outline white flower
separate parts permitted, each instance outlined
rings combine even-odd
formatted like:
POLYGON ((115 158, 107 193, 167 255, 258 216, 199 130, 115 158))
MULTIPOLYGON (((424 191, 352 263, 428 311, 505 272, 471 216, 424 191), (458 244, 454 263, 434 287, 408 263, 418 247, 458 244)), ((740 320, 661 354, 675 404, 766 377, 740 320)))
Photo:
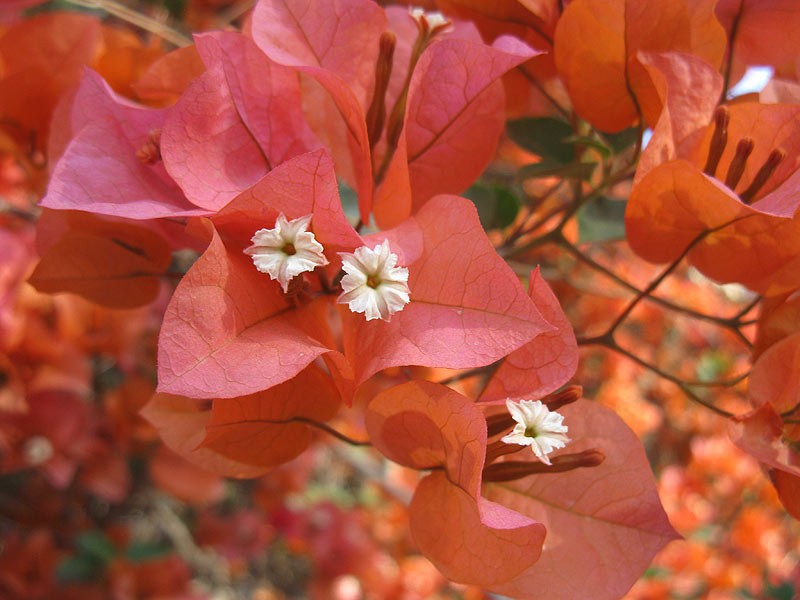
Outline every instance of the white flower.
POLYGON ((343 262, 342 267, 346 274, 341 281, 343 292, 336 301, 342 304, 348 304, 352 312, 364 313, 367 320, 380 318, 388 322, 392 314, 401 311, 410 300, 407 282, 409 274, 407 268, 395 266, 398 259, 397 255, 390 252, 388 239, 373 249, 365 246, 356 249, 354 253, 340 253, 343 262))
POLYGON ((502 438, 503 442, 510 444, 530 445, 533 452, 543 463, 550 465, 551 463, 547 455, 555 449, 564 447, 570 440, 565 434, 569 428, 562 424, 564 416, 554 411, 550 411, 541 401, 523 400, 517 403, 507 399, 506 405, 512 417, 517 423, 511 433, 502 438))
POLYGON ((312 218, 311 214, 288 221, 283 213, 278 216, 274 229, 259 229, 252 238, 253 245, 243 251, 251 256, 256 267, 259 271, 270 275, 271 279, 278 281, 286 294, 290 280, 302 272, 313 271, 316 267, 327 265, 329 261, 324 257, 322 245, 316 241, 314 234, 306 230, 312 218))
POLYGON ((420 7, 415 7, 409 6, 409 14, 413 20, 422 25, 424 20, 427 24, 428 29, 432 31, 450 25, 451 21, 445 17, 441 12, 435 11, 426 11, 420 7))

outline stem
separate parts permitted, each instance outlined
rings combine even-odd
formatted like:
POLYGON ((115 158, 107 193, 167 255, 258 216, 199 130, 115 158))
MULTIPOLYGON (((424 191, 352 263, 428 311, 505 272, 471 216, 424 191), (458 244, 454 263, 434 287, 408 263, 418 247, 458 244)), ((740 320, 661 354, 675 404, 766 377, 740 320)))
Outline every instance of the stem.
POLYGON ((738 31, 739 22, 742 15, 744 0, 740 0, 737 12, 734 17, 728 39, 728 54, 725 67, 724 76, 724 82, 719 103, 723 103, 727 99, 727 95, 730 83, 730 79, 732 68, 735 41, 738 31))
MULTIPOLYGON (((760 297, 732 317, 728 318, 723 318, 699 312, 653 295, 648 295, 646 299, 667 309, 675 312, 684 314, 692 318, 712 323, 730 330, 748 347, 752 347, 752 342, 741 332, 740 327, 750 323, 741 321, 741 316, 746 314, 760 301, 760 297)), ((605 275, 621 286, 633 292, 640 293, 641 290, 606 267, 582 252, 562 235, 557 237, 555 242, 581 262, 605 275)))
POLYGON ((687 397, 711 410, 721 416, 728 418, 735 415, 717 407, 708 401, 702 398, 690 389, 690 384, 650 363, 618 345, 613 339, 601 337, 584 340, 580 342, 583 345, 589 345, 594 344, 601 345, 624 356, 643 367, 649 370, 664 379, 671 382, 680 388, 687 397))
MULTIPOLYGON (((284 422, 286 423, 295 421, 298 422, 302 422, 319 429, 353 446, 372 446, 371 442, 368 440, 365 441, 352 439, 328 425, 305 417, 294 417, 284 422)), ((280 423, 277 420, 276 423, 280 423)))
POLYGON ((124 21, 160 37, 178 47, 192 46, 193 41, 178 31, 157 20, 135 11, 121 4, 115 0, 65 0, 71 4, 90 9, 101 10, 124 21))
POLYGON ((254 7, 256 0, 239 0, 220 13, 218 18, 218 22, 221 28, 229 27, 231 24, 247 12, 254 7))
POLYGON ((564 107, 550 94, 546 90, 538 80, 530 73, 525 69, 524 65, 517 67, 522 74, 567 120, 571 120, 572 117, 570 112, 564 107))

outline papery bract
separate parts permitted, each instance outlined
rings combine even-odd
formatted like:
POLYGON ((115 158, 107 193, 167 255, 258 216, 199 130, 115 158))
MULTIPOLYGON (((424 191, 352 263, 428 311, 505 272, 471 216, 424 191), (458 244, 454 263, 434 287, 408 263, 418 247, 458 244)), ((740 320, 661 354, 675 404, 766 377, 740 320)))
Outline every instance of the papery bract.
POLYGON ((202 405, 206 402, 184 397, 165 394, 155 394, 143 409, 141 413, 158 431, 165 445, 188 461, 208 471, 231 477, 251 478, 263 474, 268 468, 243 463, 230 459, 207 447, 199 447, 205 436, 205 429, 211 417, 211 410, 202 405))
POLYGON ((331 378, 318 367, 311 364, 290 380, 257 394, 235 398, 214 400, 210 419, 206 427, 206 436, 199 447, 210 448, 221 455, 249 465, 270 467, 289 461, 303 452, 312 441, 312 428, 302 420, 307 419, 319 422, 325 422, 334 416, 340 406, 340 396, 331 378))
POLYGON ((485 365, 499 359, 550 327, 524 292, 517 278, 494 250, 480 225, 474 206, 467 200, 452 196, 438 196, 427 203, 418 213, 393 230, 376 234, 371 239, 389 239, 392 250, 400 255, 400 263, 409 268, 410 303, 388 321, 365 321, 363 317, 341 308, 345 354, 353 366, 357 384, 377 372, 390 366, 415 365, 454 368, 466 368, 485 365))
POLYGON ((538 559, 545 533, 542 525, 500 505, 483 499, 480 492, 481 478, 486 446, 486 424, 482 412, 475 404, 451 389, 430 382, 416 381, 391 388, 377 395, 368 407, 366 422, 372 443, 387 457, 404 465, 420 469, 444 469, 430 474, 420 482, 410 507, 410 531, 420 549, 445 575, 453 580, 481 585, 490 585, 511 579, 538 559))
POLYGON ((61 126, 71 130, 74 135, 54 168, 46 195, 40 204, 48 208, 81 210, 133 219, 149 219, 204 214, 208 212, 187 201, 178 187, 166 172, 162 163, 144 164, 137 156, 137 151, 147 142, 150 132, 162 129, 167 110, 141 107, 117 96, 96 73, 87 70, 72 102, 69 123, 61 126))
POLYGON ((478 41, 450 38, 433 42, 419 59, 410 82, 404 127, 398 147, 388 167, 387 181, 378 191, 374 209, 377 222, 384 228, 394 226, 411 214, 419 210, 428 199, 439 193, 460 193, 472 183, 491 160, 504 125, 503 111, 504 97, 500 76, 539 53, 513 38, 501 37, 490 47, 478 41), (448 168, 457 162, 459 169, 448 168))
POLYGON ((218 210, 241 192, 253 185, 270 170, 282 162, 319 145, 304 120, 296 76, 291 70, 271 62, 249 38, 233 32, 218 32, 198 36, 196 40, 197 49, 208 70, 189 86, 165 120, 161 142, 164 164, 171 177, 179 184, 191 202, 209 210, 218 210))
POLYGON ((505 358, 490 379, 480 397, 481 402, 502 402, 508 397, 542 397, 557 390, 574 376, 578 363, 578 349, 573 329, 560 306, 557 299, 537 269, 530 274, 529 295, 544 318, 555 329, 544 332, 505 358))
POLYGON ((752 355, 754 361, 764 352, 777 342, 786 337, 800 331, 800 294, 794 292, 767 298, 762 301, 758 322, 757 333, 753 344, 752 355))
POLYGON ((279 284, 256 270, 251 260, 238 249, 228 250, 215 230, 209 247, 185 276, 172 298, 164 318, 159 343, 159 391, 201 398, 234 397, 271 387, 293 376, 327 349, 301 329, 303 319, 293 318, 292 304, 281 292, 279 284))
POLYGON ((774 295, 795 289, 800 283, 800 260, 796 257, 800 251, 800 223, 793 218, 798 207, 800 179, 800 150, 797 131, 799 106, 791 105, 763 105, 745 103, 729 107, 728 143, 716 169, 718 173, 725 173, 734 158, 737 141, 749 136, 755 143, 737 190, 747 190, 773 149, 780 148, 786 155, 749 204, 722 182, 703 173, 697 165, 705 162, 712 134, 710 126, 701 141, 683 148, 682 155, 695 161, 673 160, 654 168, 638 181, 631 194, 626 210, 626 228, 628 241, 637 254, 653 262, 668 262, 676 259, 693 243, 688 260, 707 276, 722 282, 739 282, 762 294, 774 295))
POLYGON ((160 275, 169 267, 172 257, 168 243, 152 230, 130 223, 108 221, 87 213, 74 212, 68 216, 70 228, 57 239, 52 240, 29 280, 34 287, 46 293, 70 292, 78 294, 94 302, 114 308, 131 308, 144 305, 154 300, 161 289, 160 275))
POLYGON ((91 67, 100 74, 110 87, 123 96, 136 99, 137 95, 130 84, 137 80, 147 69, 152 63, 164 54, 163 46, 158 39, 152 38, 145 42, 142 38, 132 31, 122 26, 104 24, 101 30, 102 37, 101 44, 102 49, 91 63, 91 67))
POLYGON ((46 139, 50 116, 61 94, 76 84, 81 75, 83 66, 90 61, 97 49, 101 31, 99 20, 92 16, 73 13, 48 13, 25 20, 4 32, 0 38, 0 58, 3 68, 0 78, 0 115, 25 130, 38 132, 38 146, 43 146, 46 139))
MULTIPOLYGON (((800 25, 800 7, 791 0, 720 0, 716 5, 716 15, 733 40, 731 49, 732 57, 732 72, 731 83, 735 83, 744 74, 746 67, 754 65, 770 65, 779 70, 794 69, 794 64, 800 50, 800 44, 796 36, 792 34, 800 25)), ((695 4, 697 0, 690 0, 695 4)))
MULTIPOLYGON (((487 498, 544 524, 547 529, 547 538, 539 561, 508 583, 491 586, 491 591, 516 598, 538 598, 541 590, 547 590, 547 596, 559 600, 577 600, 590 596, 599 600, 613 600, 624 595, 649 564, 655 554, 670 541, 679 537, 672 528, 661 505, 654 480, 641 442, 622 420, 611 411, 592 402, 581 400, 559 409, 569 427, 570 444, 564 449, 554 452, 553 456, 598 448, 606 457, 599 466, 560 473, 535 475, 504 483, 485 483, 484 493, 487 498)), ((514 454, 514 460, 537 460, 526 452, 514 454)))
POLYGON ((662 108, 653 128, 653 135, 642 153, 637 165, 634 183, 638 183, 644 175, 658 165, 685 155, 690 148, 697 144, 703 130, 711 120, 723 87, 723 78, 713 66, 700 58, 691 54, 675 52, 651 53, 639 52, 638 59, 650 76, 662 108))
POLYGON ((758 408, 745 415, 734 417, 729 424, 729 433, 732 440, 737 446, 770 468, 774 468, 785 472, 800 479, 800 452, 790 447, 782 438, 784 430, 784 424, 782 419, 770 402, 766 402, 758 408))
POLYGON ((379 6, 368 0, 344 0, 334 3, 317 0, 306 0, 288 3, 283 0, 271 0, 258 2, 253 16, 252 31, 253 39, 268 57, 279 64, 292 67, 314 78, 331 96, 346 125, 347 139, 353 162, 359 197, 359 203, 362 220, 368 221, 372 197, 372 167, 365 118, 365 106, 368 101, 369 86, 377 55, 379 38, 386 26, 386 18, 379 6))
POLYGON ((199 468, 165 446, 160 446, 151 457, 148 465, 149 474, 155 485, 168 493, 185 502, 192 504, 208 504, 220 501, 225 493, 225 482, 221 476, 203 469, 199 468))
POLYGON ((647 0, 575 0, 565 9, 555 31, 555 55, 556 63, 578 114, 603 131, 617 132, 633 124, 641 112, 652 125, 659 112, 652 102, 657 99, 647 72, 637 60, 637 53, 674 51, 695 53, 716 67, 721 60, 726 40, 721 30, 713 41, 693 37, 692 20, 707 18, 703 13, 692 13, 683 0, 652 3, 647 0))
POLYGON ((175 102, 195 78, 199 77, 205 70, 205 66, 199 54, 196 46, 192 45, 174 50, 156 59, 142 75, 132 84, 132 88, 140 98, 155 102, 162 102, 166 104, 171 104, 175 102))
POLYGON ((325 315, 327 304, 325 298, 297 308, 281 292, 279 284, 257 270, 249 257, 242 253, 256 229, 274 226, 274 219, 282 212, 290 219, 312 214, 314 233, 330 260, 337 258, 334 252, 352 249, 361 240, 342 214, 330 158, 321 150, 294 158, 275 168, 255 186, 235 199, 215 217, 211 243, 178 286, 164 317, 159 344, 159 391, 201 398, 229 398, 261 391, 291 378, 317 357, 331 350, 325 315))

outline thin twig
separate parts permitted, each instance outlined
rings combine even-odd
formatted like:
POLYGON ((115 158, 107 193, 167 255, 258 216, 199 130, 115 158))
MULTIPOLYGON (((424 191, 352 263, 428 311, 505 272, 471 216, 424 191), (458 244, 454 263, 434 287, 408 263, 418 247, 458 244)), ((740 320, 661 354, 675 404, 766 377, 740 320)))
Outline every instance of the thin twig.
POLYGON ((368 440, 357 440, 350 438, 327 424, 303 417, 294 417, 284 422, 289 422, 296 421, 305 423, 321 430, 353 446, 372 446, 371 442, 368 440))
POLYGON ((178 47, 192 46, 193 40, 176 30, 157 20, 142 14, 114 0, 65 0, 71 4, 86 8, 103 11, 133 25, 160 37, 178 47))
POLYGON ((738 31, 739 22, 742 15, 744 0, 740 0, 737 12, 734 17, 728 39, 728 54, 725 66, 723 86, 719 102, 722 103, 726 101, 729 88, 733 62, 735 41, 738 31))
POLYGON ((547 92, 543 85, 531 74, 527 71, 522 64, 518 68, 521 73, 567 120, 571 120, 571 113, 559 103, 551 94, 547 92))
POLYGON ((624 356, 662 378, 678 386, 684 394, 692 400, 702 405, 720 415, 726 417, 733 417, 733 413, 726 411, 715 406, 695 393, 686 382, 675 376, 646 361, 629 351, 618 345, 613 339, 605 338, 592 338, 578 342, 584 345, 600 345, 618 353, 624 356))
MULTIPOLYGON (((645 299, 672 311, 684 314, 695 319, 712 323, 730 330, 748 347, 752 347, 752 342, 741 332, 740 327, 750 323, 739 321, 742 311, 729 318, 722 318, 700 312, 674 303, 658 296, 649 295, 645 299)), ((563 236, 558 236, 555 242, 581 262, 605 275, 621 286, 632 292, 640 292, 640 289, 633 284, 582 252, 563 236)), ((744 308, 744 315, 752 309, 752 305, 744 308)))
POLYGON ((251 9, 252 9, 255 4, 255 0, 240 0, 221 12, 219 16, 218 21, 221 27, 227 27, 251 9))

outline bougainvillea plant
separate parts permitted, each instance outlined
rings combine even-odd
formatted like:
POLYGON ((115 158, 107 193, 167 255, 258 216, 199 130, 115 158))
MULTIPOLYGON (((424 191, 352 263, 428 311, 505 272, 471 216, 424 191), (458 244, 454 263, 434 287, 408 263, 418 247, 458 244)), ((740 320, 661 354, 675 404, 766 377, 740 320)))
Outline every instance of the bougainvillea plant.
POLYGON ((237 592, 301 594, 282 578, 288 557, 309 556, 313 598, 486 597, 584 599, 699 597, 714 586, 766 598, 799 588, 800 465, 800 42, 786 28, 800 28, 800 5, 788 0, 441 0, 418 7, 362 0, 276 0, 163 3, 171 13, 105 0, 57 2, 13 2, 0 10, 0 243, 0 468, 14 502, 0 504, 11 524, 0 560, 0 593, 12 597, 207 597, 188 588, 192 576, 211 594, 258 571, 271 585, 237 592), (650 589, 659 569, 679 571, 673 548, 696 544, 701 487, 687 465, 703 456, 703 436, 713 436, 755 474, 734 476, 724 490, 738 501, 757 493, 786 528, 769 546, 787 550, 753 576, 691 589, 650 589), (364 535, 366 518, 322 502, 302 512, 291 495, 309 498, 321 477, 321 457, 341 462, 403 504, 398 544, 391 553, 364 535), (735 95, 731 87, 755 64, 770 66, 774 80, 761 94, 735 95), (410 574, 389 585, 385 566, 424 556, 410 574), (151 511, 158 537, 125 519, 127 509, 151 511), (153 488, 194 507, 184 520, 153 488))

